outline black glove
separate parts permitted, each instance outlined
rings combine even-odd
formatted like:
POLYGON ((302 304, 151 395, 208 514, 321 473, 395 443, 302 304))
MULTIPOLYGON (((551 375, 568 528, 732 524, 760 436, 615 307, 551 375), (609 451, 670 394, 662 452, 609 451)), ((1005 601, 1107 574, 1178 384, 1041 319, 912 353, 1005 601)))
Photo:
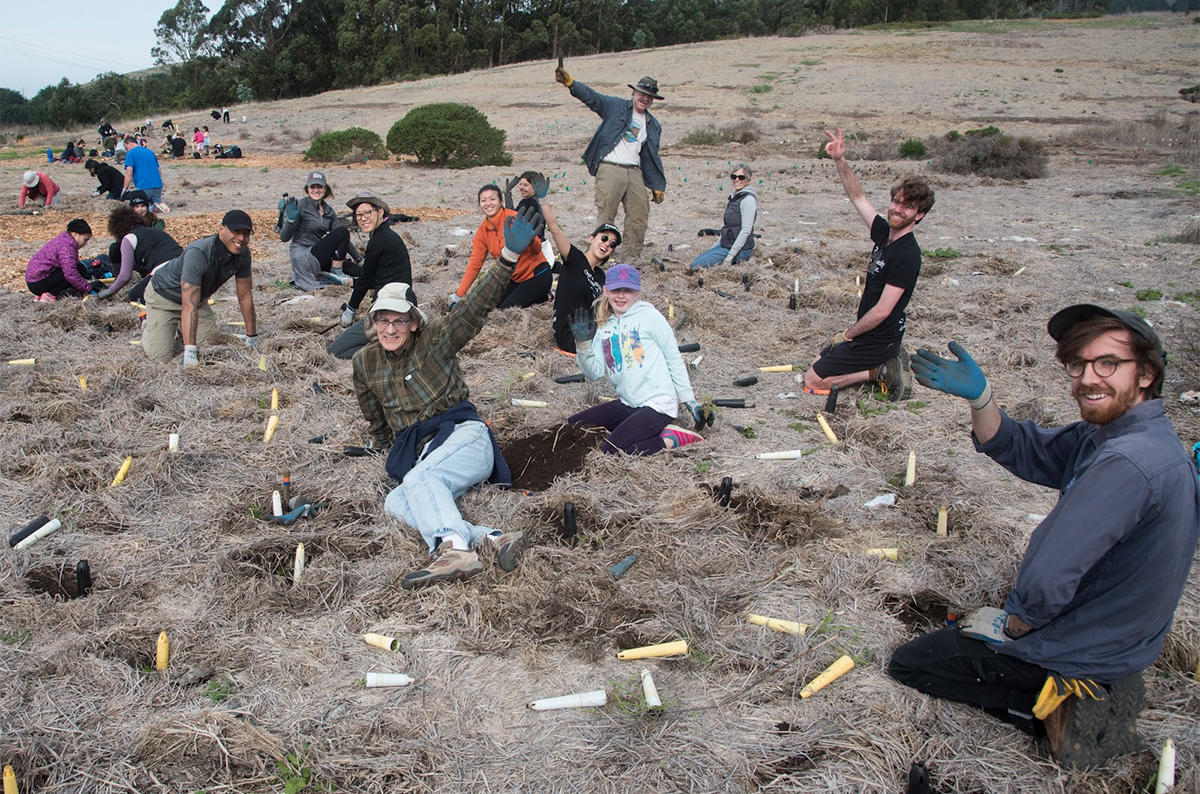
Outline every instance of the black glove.
POLYGON ((574 314, 570 325, 572 334, 577 343, 590 343, 596 333, 597 325, 590 309, 586 307, 580 307, 574 314))
POLYGON ((96 279, 92 279, 89 283, 92 293, 99 293, 105 289, 104 283, 96 279))

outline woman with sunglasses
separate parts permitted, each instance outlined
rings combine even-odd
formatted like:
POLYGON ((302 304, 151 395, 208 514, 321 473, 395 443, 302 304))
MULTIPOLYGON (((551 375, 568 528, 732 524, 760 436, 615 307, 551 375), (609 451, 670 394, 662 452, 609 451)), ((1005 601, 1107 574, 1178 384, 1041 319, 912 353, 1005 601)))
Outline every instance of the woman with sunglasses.
POLYGON ((696 257, 690 265, 691 269, 708 267, 719 264, 727 265, 747 260, 752 253, 755 238, 753 230, 757 212, 757 194, 749 182, 753 172, 746 163, 736 163, 732 169, 730 175, 733 191, 729 197, 723 214, 723 225, 716 245, 696 257))
POLYGON ((540 205, 545 223, 545 230, 559 250, 565 252, 554 299, 553 331, 558 350, 567 355, 574 355, 576 351, 575 339, 571 330, 572 319, 579 309, 591 307, 603 291, 605 276, 603 268, 621 241, 620 231, 612 224, 600 224, 589 237, 586 252, 571 244, 558 222, 553 208, 543 200, 540 205))
MULTIPOLYGON (((474 236, 468 265, 458 287, 447 299, 451 308, 463 298, 475 280, 488 256, 498 259, 504 246, 504 225, 508 219, 516 216, 516 211, 504 207, 501 190, 496 184, 486 184, 478 191, 477 200, 484 217, 474 236)), ((552 281, 551 268, 541 250, 541 238, 536 236, 528 247, 520 252, 511 280, 500 300, 497 308, 526 307, 544 302, 548 299, 552 281)))
POLYGON ((349 275, 343 272, 343 262, 348 258, 353 261, 359 259, 359 254, 351 240, 348 228, 340 222, 327 200, 334 194, 322 172, 314 171, 307 175, 305 191, 306 195, 298 200, 293 197, 286 199, 280 215, 278 232, 281 242, 290 242, 289 253, 293 274, 292 279, 297 288, 307 291, 319 289, 329 283, 347 285, 351 283, 350 276, 360 274, 352 270, 349 275))

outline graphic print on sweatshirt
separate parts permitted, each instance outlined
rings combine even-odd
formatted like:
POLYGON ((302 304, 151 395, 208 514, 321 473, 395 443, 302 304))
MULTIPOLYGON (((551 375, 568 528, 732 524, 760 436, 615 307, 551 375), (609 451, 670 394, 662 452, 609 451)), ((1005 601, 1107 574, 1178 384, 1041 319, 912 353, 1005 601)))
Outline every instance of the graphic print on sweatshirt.
POLYGON ((611 335, 604 339, 601 346, 606 366, 610 371, 617 372, 623 371, 627 366, 639 365, 644 361, 645 353, 637 328, 611 335))

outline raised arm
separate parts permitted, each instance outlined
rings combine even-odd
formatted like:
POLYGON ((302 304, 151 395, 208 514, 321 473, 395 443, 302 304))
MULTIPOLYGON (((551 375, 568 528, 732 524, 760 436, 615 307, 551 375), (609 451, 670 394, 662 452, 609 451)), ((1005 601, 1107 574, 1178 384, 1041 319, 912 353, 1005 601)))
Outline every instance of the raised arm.
POLYGON ((545 224, 547 233, 550 235, 556 249, 562 252, 564 256, 570 249, 570 240, 559 224, 552 206, 543 200, 541 203, 541 209, 545 224))
POLYGON ((824 131, 831 141, 824 148, 834 163, 846 194, 866 225, 870 229, 877 214, 874 208, 866 197, 859 181, 852 171, 845 158, 846 146, 841 129, 837 127, 836 132, 824 131))

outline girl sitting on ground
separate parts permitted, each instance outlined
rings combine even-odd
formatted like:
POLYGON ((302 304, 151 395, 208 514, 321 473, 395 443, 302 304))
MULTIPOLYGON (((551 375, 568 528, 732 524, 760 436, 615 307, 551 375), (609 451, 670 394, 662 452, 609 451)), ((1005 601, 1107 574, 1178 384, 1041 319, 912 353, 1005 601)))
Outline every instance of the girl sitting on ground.
POLYGON ((546 232, 564 255, 554 300, 553 331, 558 350, 571 356, 576 353, 575 339, 571 330, 571 324, 576 312, 582 308, 589 309, 602 293, 605 279, 603 267, 622 240, 619 230, 613 224, 600 224, 589 237, 586 251, 582 251, 570 243, 569 238, 558 223, 554 210, 547 202, 541 202, 540 209, 544 218, 546 232))
POLYGON ((678 404, 684 402, 695 421, 700 422, 701 407, 695 398, 673 331, 661 313, 651 303, 641 300, 641 277, 634 265, 618 264, 606 270, 603 294, 595 303, 595 315, 585 307, 577 312, 570 325, 577 344, 577 360, 587 380, 598 380, 607 374, 620 399, 592 407, 569 417, 568 423, 605 428, 611 432, 600 447, 607 454, 647 455, 701 441, 701 435, 670 423, 679 415, 678 404))
POLYGON ((32 257, 27 266, 25 276, 28 289, 35 295, 37 300, 50 302, 67 295, 91 295, 104 287, 99 281, 88 282, 79 265, 78 251, 92 238, 92 230, 86 220, 74 219, 67 224, 66 230, 49 241, 32 257))
POLYGON ((311 291, 329 284, 351 285, 351 276, 360 275, 362 269, 352 268, 348 274, 343 271, 343 262, 348 258, 353 261, 362 259, 350 238, 349 229, 338 220, 335 212, 327 200, 334 195, 323 173, 315 171, 309 174, 306 180, 305 196, 298 200, 293 197, 286 200, 280 219, 279 237, 282 242, 290 242, 289 253, 294 283, 300 290, 311 291))
MULTIPOLYGON (((496 184, 487 184, 479 190, 477 199, 484 218, 474 235, 471 254, 467 267, 458 287, 448 300, 452 308, 467 292, 475 280, 488 256, 499 258, 504 245, 503 230, 506 219, 516 216, 516 211, 504 208, 501 190, 496 184)), ((510 282, 499 302, 498 308, 526 307, 544 302, 548 299, 552 281, 550 266, 541 251, 541 239, 536 237, 524 251, 518 252, 518 260, 510 282)))

